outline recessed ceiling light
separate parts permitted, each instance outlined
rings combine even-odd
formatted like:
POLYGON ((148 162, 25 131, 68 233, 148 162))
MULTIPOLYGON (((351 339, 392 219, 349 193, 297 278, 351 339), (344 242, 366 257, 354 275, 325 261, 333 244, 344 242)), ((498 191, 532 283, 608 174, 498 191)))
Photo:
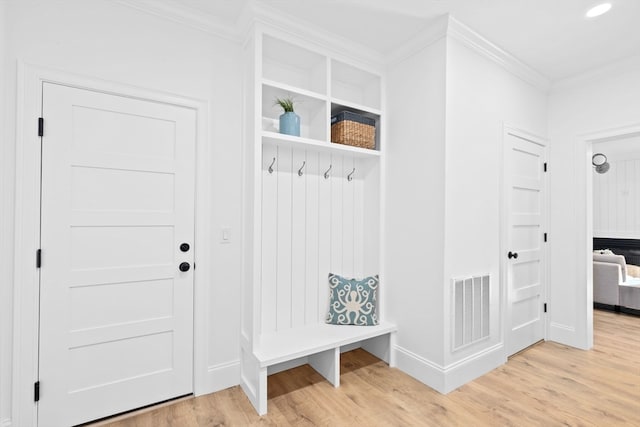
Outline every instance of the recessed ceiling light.
POLYGON ((602 15, 610 10, 612 6, 610 3, 603 3, 601 4, 596 6, 592 8, 587 11, 586 16, 588 18, 593 18, 602 15))

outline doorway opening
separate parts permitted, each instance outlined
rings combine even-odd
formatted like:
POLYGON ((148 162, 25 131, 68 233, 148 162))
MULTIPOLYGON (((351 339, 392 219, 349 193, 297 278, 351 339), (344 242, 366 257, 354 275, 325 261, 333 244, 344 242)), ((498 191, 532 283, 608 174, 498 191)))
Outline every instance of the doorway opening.
MULTIPOLYGON (((609 188, 603 184, 613 176, 613 170, 618 175, 618 165, 613 166, 611 162, 626 161, 621 153, 629 149, 629 145, 637 144, 640 152, 640 124, 628 126, 593 133, 582 136, 578 142, 578 151, 585 154, 578 166, 578 172, 582 169, 585 186, 585 216, 584 242, 578 239, 578 253, 582 252, 585 260, 585 286, 582 301, 586 304, 585 311, 585 348, 593 347, 593 335, 594 302, 598 303, 597 299, 602 297, 599 291, 594 291, 594 279, 599 281, 599 277, 594 277, 594 236, 598 237, 611 232, 612 237, 624 235, 624 230, 618 230, 614 233, 603 228, 609 228, 609 215, 602 206, 602 200, 595 201, 594 190, 600 194, 609 188), (594 169, 599 166, 594 164, 594 155, 605 154, 606 159, 605 163, 609 163, 609 167, 600 168, 600 173, 594 169), (608 178, 601 179, 603 175, 612 174, 608 178), (600 209, 597 213, 593 211, 596 207, 600 209), (608 150, 611 154, 604 151, 608 150)), ((615 228, 627 228, 627 219, 619 220, 617 213, 614 220, 615 228), (621 227, 617 224, 626 224, 621 227)), ((620 200, 628 198, 630 190, 620 188, 620 200)), ((597 163, 602 163, 602 157, 597 156, 597 163)), ((619 218, 626 218, 626 214, 621 214, 619 218)), ((625 171, 623 177, 627 175, 625 164, 625 171)), ((632 227, 636 227, 634 219, 632 227)), ((614 288, 611 295, 616 294, 614 288)), ((615 310, 616 304, 611 304, 615 310)), ((617 297, 619 303, 619 293, 617 297)))

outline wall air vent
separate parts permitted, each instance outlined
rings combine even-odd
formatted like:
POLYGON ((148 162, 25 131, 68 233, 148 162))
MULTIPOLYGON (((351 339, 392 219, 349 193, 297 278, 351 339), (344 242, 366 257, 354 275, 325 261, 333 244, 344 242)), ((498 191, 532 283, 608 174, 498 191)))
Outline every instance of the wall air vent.
POLYGON ((452 350, 455 351, 487 338, 489 334, 490 310, 490 275, 486 275, 452 279, 453 312, 452 316, 453 330, 452 350))

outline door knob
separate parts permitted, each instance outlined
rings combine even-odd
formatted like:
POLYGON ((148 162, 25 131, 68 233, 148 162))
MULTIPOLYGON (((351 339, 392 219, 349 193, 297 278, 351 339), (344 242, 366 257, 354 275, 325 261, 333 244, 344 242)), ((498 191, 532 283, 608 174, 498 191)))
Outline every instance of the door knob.
POLYGON ((508 256, 509 259, 517 259, 518 257, 518 253, 509 251, 508 256))
POLYGON ((190 264, 187 262, 182 262, 179 266, 179 270, 183 272, 189 271, 190 267, 190 264))
POLYGON ((183 243, 179 245, 181 246, 179 247, 182 252, 188 252, 190 248, 190 245, 187 243, 183 243))

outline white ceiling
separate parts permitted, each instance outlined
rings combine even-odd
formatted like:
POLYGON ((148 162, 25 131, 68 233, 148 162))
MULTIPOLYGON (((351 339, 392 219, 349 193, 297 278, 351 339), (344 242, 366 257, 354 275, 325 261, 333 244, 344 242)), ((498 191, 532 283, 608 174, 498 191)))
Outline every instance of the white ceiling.
MULTIPOLYGON (((458 20, 553 81, 574 75, 621 59, 640 54, 640 0, 606 0, 614 5, 610 12, 598 18, 587 19, 584 14, 592 5, 600 4, 598 0, 332 0, 254 0, 259 4, 276 10, 279 14, 299 21, 303 21, 372 48, 383 54, 389 54, 413 36, 427 28, 439 16, 450 13, 458 20)), ((180 5, 197 11, 219 23, 236 22, 248 0, 180 0, 180 5)))

